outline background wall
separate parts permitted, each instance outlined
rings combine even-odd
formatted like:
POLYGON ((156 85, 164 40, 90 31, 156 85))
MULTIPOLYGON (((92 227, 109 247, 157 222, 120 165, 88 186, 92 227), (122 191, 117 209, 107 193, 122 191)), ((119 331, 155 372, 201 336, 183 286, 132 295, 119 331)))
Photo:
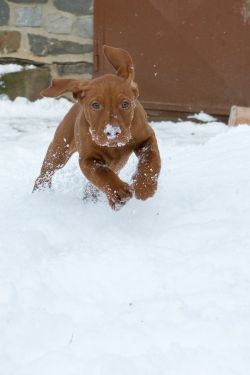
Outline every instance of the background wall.
MULTIPOLYGON (((0 93, 7 91, 8 87, 12 86, 12 93, 10 96, 14 95, 13 85, 9 81, 17 80, 22 81, 35 79, 37 84, 41 80, 41 84, 38 85, 40 91, 42 86, 46 87, 51 78, 62 77, 68 77, 88 79, 92 79, 93 61, 93 0, 0 0, 0 64, 12 63, 31 64, 35 65, 38 69, 26 70, 25 69, 21 72, 8 74, 7 81, 4 74, 1 78, 0 93), (23 80, 21 76, 25 76, 23 80)), ((28 96, 26 87, 22 96, 28 96)), ((35 100, 39 94, 35 94, 30 100, 35 100)))
POLYGON ((107 59, 105 59, 101 49, 104 44, 125 49, 131 54, 135 67, 135 79, 139 86, 140 95, 139 100, 147 110, 178 111, 191 113, 203 111, 211 114, 228 116, 232 105, 250 107, 250 0, 167 0, 94 0, 95 39, 94 48, 95 69, 93 73, 95 77, 114 71, 107 59))

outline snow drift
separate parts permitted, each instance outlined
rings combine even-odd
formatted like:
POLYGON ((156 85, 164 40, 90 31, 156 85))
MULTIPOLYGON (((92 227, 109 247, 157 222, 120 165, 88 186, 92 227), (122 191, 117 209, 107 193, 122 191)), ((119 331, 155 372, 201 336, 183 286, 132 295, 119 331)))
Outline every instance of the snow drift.
MULTIPOLYGON (((0 210, 1 214, 0 239, 0 375, 81 375, 132 375, 187 375, 248 375, 250 366, 250 233, 249 228, 250 206, 250 127, 243 125, 233 129, 208 117, 201 126, 190 121, 174 123, 170 122, 152 124, 157 134, 163 165, 157 195, 145 202, 131 200, 120 212, 112 212, 103 195, 97 204, 82 201, 83 186, 86 182, 79 169, 75 154, 67 166, 56 174, 52 190, 31 194, 33 184, 56 126, 71 104, 65 100, 45 99, 32 103, 20 98, 13 103, 2 97, 0 101, 1 124, 0 171, 0 210)), ((128 182, 135 166, 136 158, 132 158, 122 175, 128 182)))

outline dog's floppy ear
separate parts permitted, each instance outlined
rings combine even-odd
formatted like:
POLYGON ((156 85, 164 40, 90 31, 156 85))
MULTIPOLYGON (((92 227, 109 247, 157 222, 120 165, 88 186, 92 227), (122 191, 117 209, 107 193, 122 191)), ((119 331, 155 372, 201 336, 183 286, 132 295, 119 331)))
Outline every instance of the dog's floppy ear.
POLYGON ((111 47, 104 44, 103 49, 104 54, 109 61, 114 67, 117 71, 117 75, 123 78, 129 83, 130 83, 132 88, 136 95, 137 97, 139 93, 137 85, 134 81, 134 67, 132 59, 128 52, 122 49, 118 48, 111 47))
POLYGON ((72 92, 75 99, 76 99, 80 96, 83 97, 84 95, 84 91, 88 89, 88 85, 89 81, 85 80, 67 79, 62 79, 53 79, 52 82, 51 86, 41 92, 41 95, 45 97, 56 97, 66 92, 72 92))

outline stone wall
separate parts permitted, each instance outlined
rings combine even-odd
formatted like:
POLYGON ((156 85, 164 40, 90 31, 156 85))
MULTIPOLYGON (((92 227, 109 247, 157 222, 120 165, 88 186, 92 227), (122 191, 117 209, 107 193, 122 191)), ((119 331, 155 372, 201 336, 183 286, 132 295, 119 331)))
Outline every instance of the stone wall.
POLYGON ((25 64, 31 63, 37 66, 41 71, 44 69, 48 72, 49 78, 64 77, 91 79, 93 66, 93 0, 0 0, 0 64, 11 62, 25 64))

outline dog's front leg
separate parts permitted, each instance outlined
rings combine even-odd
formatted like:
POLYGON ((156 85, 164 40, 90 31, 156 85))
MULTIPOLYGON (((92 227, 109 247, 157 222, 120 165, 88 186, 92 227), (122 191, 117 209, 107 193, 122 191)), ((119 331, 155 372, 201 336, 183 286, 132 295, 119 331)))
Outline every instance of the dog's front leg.
POLYGON ((124 206, 129 199, 133 196, 133 192, 131 187, 126 183, 121 180, 102 160, 87 158, 89 159, 79 159, 79 164, 82 171, 86 178, 94 185, 100 190, 104 192, 108 199, 110 205, 113 210, 118 210, 124 206))
POLYGON ((71 156, 75 151, 75 149, 71 150, 72 148, 64 142, 64 145, 59 144, 54 141, 52 141, 48 149, 44 160, 42 166, 41 171, 39 176, 36 180, 34 186, 33 191, 40 189, 44 189, 47 187, 51 188, 52 178, 55 172, 63 167, 67 162, 71 156))
POLYGON ((137 170, 132 179, 133 183, 132 185, 136 199, 145 200, 150 197, 154 195, 157 189, 158 179, 161 167, 161 163, 160 156, 156 139, 154 134, 139 146, 135 151, 135 153, 139 159, 138 163, 137 170))

